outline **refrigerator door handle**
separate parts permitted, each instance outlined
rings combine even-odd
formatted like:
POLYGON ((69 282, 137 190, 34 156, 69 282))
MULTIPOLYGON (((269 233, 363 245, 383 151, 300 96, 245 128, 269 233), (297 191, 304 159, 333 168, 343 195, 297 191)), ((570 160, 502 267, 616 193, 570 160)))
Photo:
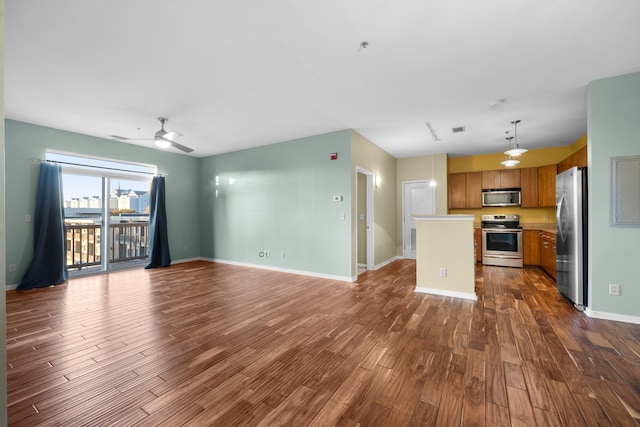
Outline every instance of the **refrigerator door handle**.
POLYGON ((566 210, 566 194, 563 193, 561 196, 556 209, 556 215, 557 233, 564 242, 566 239, 566 219, 567 215, 566 210))

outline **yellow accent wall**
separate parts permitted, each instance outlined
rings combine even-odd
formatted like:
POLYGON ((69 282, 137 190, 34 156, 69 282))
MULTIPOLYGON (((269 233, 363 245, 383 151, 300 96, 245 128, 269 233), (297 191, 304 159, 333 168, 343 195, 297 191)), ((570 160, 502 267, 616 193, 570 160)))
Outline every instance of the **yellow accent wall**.
MULTIPOLYGON (((520 214, 520 221, 523 225, 530 224, 555 224, 555 208, 542 208, 496 207, 494 208, 470 209, 452 209, 449 213, 474 215, 476 222, 480 222, 482 214, 520 214)), ((543 166, 551 164, 556 164, 587 145, 587 133, 573 143, 567 146, 538 149, 532 149, 520 157, 521 163, 513 169, 543 166)), ((502 153, 487 154, 452 158, 447 158, 447 173, 472 172, 490 170, 497 170, 506 168, 499 163, 507 157, 502 153)))
POLYGON ((545 208, 530 208, 508 207, 487 207, 479 209, 456 209, 450 210, 450 213, 457 214, 474 215, 475 219, 473 220, 478 224, 481 220, 481 215, 488 214, 518 214, 520 217, 520 224, 525 227, 532 224, 541 225, 548 224, 551 228, 555 223, 555 207, 545 208))
MULTIPOLYGON (((491 170, 497 170, 506 168, 499 163, 508 157, 502 153, 492 153, 480 155, 450 158, 448 160, 448 173, 469 172, 491 170)), ((530 150, 518 159, 522 162, 513 169, 543 166, 551 164, 556 164, 576 151, 570 146, 564 146, 562 147, 556 147, 530 150)))

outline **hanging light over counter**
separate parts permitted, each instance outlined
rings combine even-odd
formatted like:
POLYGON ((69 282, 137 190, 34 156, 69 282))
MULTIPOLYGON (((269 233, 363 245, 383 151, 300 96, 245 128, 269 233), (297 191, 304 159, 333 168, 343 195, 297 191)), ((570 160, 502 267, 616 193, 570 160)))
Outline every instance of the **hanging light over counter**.
MULTIPOLYGON (((514 143, 512 147, 510 143, 510 149, 503 153, 509 156, 519 156, 525 153, 529 150, 523 148, 519 148, 518 144, 517 133, 517 125, 522 121, 520 120, 515 120, 510 123, 514 125, 514 143)), ((511 142, 510 140, 509 143, 511 142)))
MULTIPOLYGON (((528 151, 528 150, 523 148, 519 148, 517 140, 517 126, 522 120, 514 120, 510 123, 514 125, 514 137, 508 137, 506 138, 509 145, 509 149, 503 153, 509 156, 507 160, 502 161, 501 164, 507 167, 512 167, 520 163, 520 161, 512 158, 519 156, 528 151), (514 141, 512 146, 512 140, 514 141)), ((506 133, 508 134, 508 130, 506 133)))

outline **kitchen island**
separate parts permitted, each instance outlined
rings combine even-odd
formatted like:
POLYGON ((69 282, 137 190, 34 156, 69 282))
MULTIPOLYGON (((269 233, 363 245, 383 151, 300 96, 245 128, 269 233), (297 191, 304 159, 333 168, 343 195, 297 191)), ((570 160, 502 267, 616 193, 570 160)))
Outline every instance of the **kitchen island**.
POLYGON ((475 292, 474 229, 473 231, 474 215, 437 215, 435 216, 416 216, 416 292, 421 292, 474 300, 478 299, 475 292))

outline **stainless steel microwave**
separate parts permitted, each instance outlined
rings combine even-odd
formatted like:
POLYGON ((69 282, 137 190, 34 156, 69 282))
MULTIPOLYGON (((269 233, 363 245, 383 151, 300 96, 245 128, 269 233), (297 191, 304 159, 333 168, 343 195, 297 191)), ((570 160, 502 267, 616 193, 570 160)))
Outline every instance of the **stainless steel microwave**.
POLYGON ((520 189, 498 189, 496 190, 483 190, 482 195, 482 207, 499 206, 521 206, 521 193, 520 189))

